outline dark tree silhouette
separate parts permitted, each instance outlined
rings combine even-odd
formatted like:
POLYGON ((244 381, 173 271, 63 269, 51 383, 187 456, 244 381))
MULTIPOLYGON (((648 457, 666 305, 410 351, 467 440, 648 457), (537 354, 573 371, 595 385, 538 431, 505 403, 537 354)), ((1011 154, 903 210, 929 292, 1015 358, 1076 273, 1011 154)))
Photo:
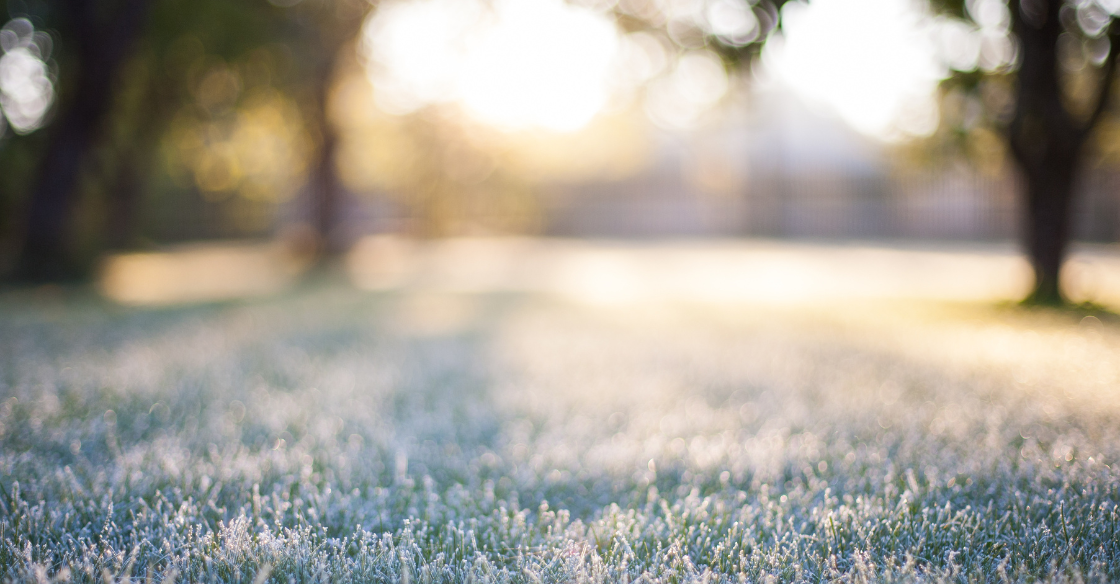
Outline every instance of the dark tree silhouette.
POLYGON ((1023 222, 1025 246, 1034 271, 1035 283, 1027 303, 1058 305, 1065 301, 1060 288, 1060 272, 1070 238, 1071 210, 1088 138, 1109 107, 1120 34, 1110 29, 1111 49, 1101 68, 1099 84, 1088 117, 1080 117, 1070 110, 1064 91, 1063 69, 1059 63, 1060 38, 1063 34, 1079 35, 1063 13, 1075 10, 1073 4, 1060 0, 1011 0, 1010 5, 1012 31, 1019 43, 1021 59, 1016 78, 1017 84, 1013 117, 1004 129, 1009 149, 1022 177, 1023 222))
POLYGON ((73 87, 59 116, 50 128, 50 137, 39 166, 38 178, 30 194, 16 276, 26 280, 54 280, 74 275, 77 268, 70 253, 68 236, 71 212, 76 202, 77 185, 82 167, 111 107, 114 81, 121 66, 141 31, 149 8, 150 0, 122 0, 118 2, 91 0, 60 0, 54 8, 60 15, 60 25, 74 49, 78 65, 73 87))
POLYGON ((301 103, 306 125, 316 144, 307 183, 309 223, 325 244, 338 219, 340 185, 335 172, 336 133, 326 113, 337 54, 354 39, 371 4, 368 0, 309 0, 271 3, 260 0, 63 0, 51 5, 51 17, 65 57, 60 60, 59 101, 54 119, 43 131, 47 140, 36 162, 39 171, 23 198, 23 219, 16 222, 17 254, 14 278, 26 281, 51 281, 83 276, 86 268, 72 241, 76 205, 89 186, 88 175, 99 174, 99 194, 106 212, 102 241, 112 248, 126 248, 134 242, 140 212, 157 158, 158 145, 175 113, 194 99, 186 71, 164 71, 165 59, 178 39, 193 37, 218 58, 236 59, 259 47, 285 47, 291 69, 272 83, 301 103), (122 88, 136 79, 125 79, 123 69, 131 59, 145 60, 148 73, 140 90, 146 97, 125 112, 115 98, 122 88), (110 132, 125 116, 128 120, 128 135, 110 132))

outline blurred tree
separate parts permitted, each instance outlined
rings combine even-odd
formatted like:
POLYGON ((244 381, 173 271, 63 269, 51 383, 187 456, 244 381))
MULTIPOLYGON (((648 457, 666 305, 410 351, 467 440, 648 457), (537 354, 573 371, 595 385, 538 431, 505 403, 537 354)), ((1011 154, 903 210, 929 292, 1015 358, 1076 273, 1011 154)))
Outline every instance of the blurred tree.
POLYGON ((306 113, 305 117, 316 144, 306 188, 309 224, 315 235, 317 251, 326 257, 341 252, 343 243, 334 231, 340 220, 339 211, 342 194, 342 185, 338 177, 337 164, 339 136, 329 115, 330 96, 336 80, 340 52, 352 48, 366 15, 373 8, 374 0, 286 0, 281 3, 287 6, 289 23, 293 30, 292 38, 297 40, 300 50, 295 53, 311 82, 303 87, 301 98, 306 113))
MULTIPOLYGON (((684 50, 706 47, 718 53, 730 67, 741 71, 748 70, 757 62, 763 46, 780 26, 780 10, 790 0, 714 0, 703 2, 672 0, 619 0, 613 9, 621 28, 627 31, 655 31, 670 44, 684 50)), ((577 4, 612 4, 599 0, 572 0, 577 4)))
MULTIPOLYGON (((1114 19, 1120 12, 1120 2, 1113 0, 929 0, 935 11, 952 18, 958 26, 944 26, 943 49, 947 49, 952 72, 943 84, 949 110, 943 119, 969 152, 985 165, 993 159, 993 137, 1000 136, 1021 177, 1024 246, 1034 271, 1035 281, 1026 303, 1056 305, 1066 302, 1060 287, 1060 271, 1070 238, 1071 211, 1078 179, 1096 127, 1109 116, 1120 33, 1114 19)), ((748 69, 756 62, 761 47, 781 24, 779 16, 785 0, 691 2, 620 0, 615 10, 624 29, 655 29, 683 48, 709 45, 734 69, 748 69)))
MULTIPOLYGON (((74 186, 79 190, 94 190, 93 196, 101 198, 102 218, 82 218, 104 231, 98 234, 99 247, 126 249, 137 245, 142 207, 161 198, 148 196, 152 185, 152 174, 157 168, 159 144, 166 136, 176 116, 186 107, 200 108, 230 105, 219 99, 203 105, 199 101, 201 88, 220 63, 249 54, 272 39, 275 34, 268 20, 275 17, 270 7, 253 2, 154 0, 149 10, 149 17, 142 35, 114 81, 114 100, 91 157, 98 160, 82 185, 74 186)), ((92 195, 78 192, 75 197, 92 195)))
MULTIPOLYGON (((952 132, 970 142, 983 143, 988 136, 1001 136, 1021 179, 1023 242, 1034 272, 1035 284, 1025 303, 1055 305, 1066 303, 1059 281, 1071 234, 1071 213, 1080 176, 1096 129, 1110 113, 1120 31, 1115 24, 1113 14, 1120 5, 1098 0, 932 0, 935 8, 972 26, 979 35, 979 58, 963 59, 942 86, 958 107, 950 107, 943 119, 952 132), (1010 34, 1017 46, 1008 44, 1011 59, 987 58, 987 54, 999 52, 1000 34, 1010 34)), ((967 149, 976 150, 976 144, 969 144, 967 149)), ((993 144, 980 149, 991 151, 993 144)))
POLYGON ((92 0, 61 0, 53 5, 60 33, 72 45, 67 53, 74 72, 65 71, 61 79, 66 102, 50 130, 50 136, 38 165, 38 176, 29 196, 21 246, 16 272, 18 277, 34 280, 55 279, 73 274, 75 267, 67 249, 67 235, 69 215, 76 202, 77 185, 82 167, 112 104, 114 82, 120 67, 143 29, 151 0, 96 1, 92 0))
MULTIPOLYGON (((929 0, 936 12, 955 18, 963 26, 945 28, 952 73, 943 83, 948 111, 943 120, 969 153, 983 165, 993 160, 993 136, 1000 136, 1021 176, 1023 242, 1036 280, 1025 303, 1059 305, 1065 302, 1060 286, 1060 272, 1070 238, 1071 209, 1086 151, 1100 122, 1109 116, 1120 33, 1114 17, 1120 10, 1120 3, 1110 0, 929 0)), ((716 37, 715 47, 732 67, 750 67, 771 30, 780 25, 778 17, 783 1, 752 3, 751 14, 743 12, 744 2, 717 0, 708 4, 707 19, 680 23, 662 13, 640 21, 643 26, 658 24, 679 44, 687 44, 697 31, 716 37)), ((624 22, 635 19, 630 6, 646 4, 633 0, 620 2, 624 22)))
MULTIPOLYGON (((338 181, 334 177, 334 132, 325 113, 337 52, 356 35, 369 4, 367 0, 64 0, 52 5, 44 21, 56 31, 59 99, 52 122, 32 140, 23 136, 18 147, 6 143, 0 164, 26 165, 30 155, 38 168, 36 179, 5 182, 6 191, 27 189, 25 195, 6 193, 4 207, 11 213, 24 206, 23 220, 6 221, 17 233, 16 279, 52 280, 83 275, 93 255, 76 251, 75 229, 96 230, 97 247, 126 248, 136 243, 140 205, 161 199, 149 196, 154 172, 159 175, 161 146, 180 120, 211 128, 209 142, 216 130, 241 134, 226 137, 221 146, 239 145, 259 162, 270 152, 273 164, 286 164, 285 178, 302 165, 275 153, 277 141, 292 142, 294 131, 311 137, 315 154, 307 190, 311 225, 319 234, 328 234, 337 218, 338 181), (282 112, 287 99, 299 104, 300 114, 282 112), (268 132, 286 134, 269 139, 268 132)), ((248 184, 253 199, 270 185, 248 184)), ((282 144, 290 150, 299 144, 282 144)))

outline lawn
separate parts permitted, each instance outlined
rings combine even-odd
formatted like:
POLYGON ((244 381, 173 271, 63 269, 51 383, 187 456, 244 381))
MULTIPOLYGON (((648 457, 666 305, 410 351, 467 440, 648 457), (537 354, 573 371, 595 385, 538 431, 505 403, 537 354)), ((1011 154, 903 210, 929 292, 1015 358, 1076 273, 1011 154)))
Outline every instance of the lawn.
POLYGON ((270 297, 185 306, 121 307, 82 290, 8 290, 0 298, 0 581, 357 582, 644 582, 1120 580, 1120 323, 1079 314, 1024 310, 992 301, 850 297, 783 302, 657 295, 586 299, 522 287, 381 286, 371 292, 328 277, 270 297))

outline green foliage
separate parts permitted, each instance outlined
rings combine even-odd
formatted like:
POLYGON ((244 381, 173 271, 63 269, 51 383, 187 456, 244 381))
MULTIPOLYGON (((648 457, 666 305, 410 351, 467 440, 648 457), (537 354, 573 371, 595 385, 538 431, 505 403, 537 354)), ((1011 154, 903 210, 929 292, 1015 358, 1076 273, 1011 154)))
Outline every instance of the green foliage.
MULTIPOLYGON (((94 144, 86 152, 72 214, 72 245, 80 256, 93 257, 106 246, 135 245, 146 238, 164 236, 149 220, 186 205, 200 205, 198 188, 168 176, 159 149, 176 115, 197 107, 200 85, 209 71, 226 64, 250 68, 240 80, 241 89, 262 84, 296 102, 305 110, 322 109, 316 100, 323 80, 322 62, 332 63, 339 46, 350 39, 368 3, 307 0, 291 7, 281 7, 262 0, 154 0, 148 3, 143 28, 115 79, 113 105, 94 144), (346 15, 345 27, 338 25, 346 15)), ((17 243, 28 196, 42 172, 38 163, 45 145, 56 131, 50 124, 28 136, 6 136, 0 147, 0 241, 17 243)), ((32 15, 38 26, 50 32, 54 41, 52 60, 57 96, 53 116, 56 120, 84 99, 76 90, 78 74, 85 58, 67 17, 67 4, 38 3, 11 3, 17 10, 42 9, 32 15)), ((109 31, 115 12, 125 3, 97 3, 109 31)), ((202 225, 195 235, 206 235, 207 227, 202 225)), ((212 215, 227 215, 220 207, 212 215)), ((313 124, 318 118, 304 115, 313 124)))
POLYGON ((972 20, 967 8, 967 4, 965 0, 929 0, 930 6, 935 13, 942 14, 963 20, 970 21, 972 20))

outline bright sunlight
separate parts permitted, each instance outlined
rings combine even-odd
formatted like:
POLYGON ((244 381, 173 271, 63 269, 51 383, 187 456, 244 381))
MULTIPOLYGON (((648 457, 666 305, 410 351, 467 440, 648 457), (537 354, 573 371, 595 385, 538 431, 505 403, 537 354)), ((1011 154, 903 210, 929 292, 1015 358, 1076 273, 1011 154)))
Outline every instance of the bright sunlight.
POLYGON ((456 103, 476 120, 504 129, 540 128, 558 131, 575 131, 586 125, 606 104, 611 93, 609 81, 620 39, 613 21, 598 12, 565 4, 562 0, 502 0, 492 3, 475 0, 401 0, 381 7, 366 24, 362 47, 379 107, 391 113, 407 113, 438 103, 456 103))
MULTIPOLYGON (((669 128, 688 128, 726 93, 729 84, 716 56, 705 48, 677 53, 642 34, 623 35, 609 14, 555 0, 396 0, 379 8, 366 24, 361 46, 378 106, 388 113, 406 114, 434 104, 455 104, 475 120, 504 130, 541 129, 569 132, 581 129, 608 104, 645 83, 645 110, 654 124, 669 128), (642 74, 636 72, 651 68, 633 63, 635 58, 662 65, 642 74)), ((865 134, 888 141, 931 134, 939 120, 936 88, 951 67, 967 70, 960 61, 976 52, 987 70, 1006 64, 1012 57, 1004 27, 984 25, 983 29, 931 17, 917 4, 895 0, 818 0, 788 3, 782 10, 782 32, 766 44, 763 61, 770 76, 806 101, 834 112, 840 119, 865 134), (990 37, 998 55, 979 55, 981 37, 990 37)), ((696 3, 714 8, 698 18, 715 35, 728 26, 755 34, 756 29, 717 9, 737 3, 696 3)))
POLYGON ((815 0, 811 3, 791 2, 782 10, 783 38, 765 47, 764 57, 768 70, 801 97, 831 109, 843 120, 861 132, 882 139, 929 134, 937 127, 938 109, 934 96, 937 85, 947 72, 939 57, 935 29, 938 24, 911 3, 894 0, 815 0))

